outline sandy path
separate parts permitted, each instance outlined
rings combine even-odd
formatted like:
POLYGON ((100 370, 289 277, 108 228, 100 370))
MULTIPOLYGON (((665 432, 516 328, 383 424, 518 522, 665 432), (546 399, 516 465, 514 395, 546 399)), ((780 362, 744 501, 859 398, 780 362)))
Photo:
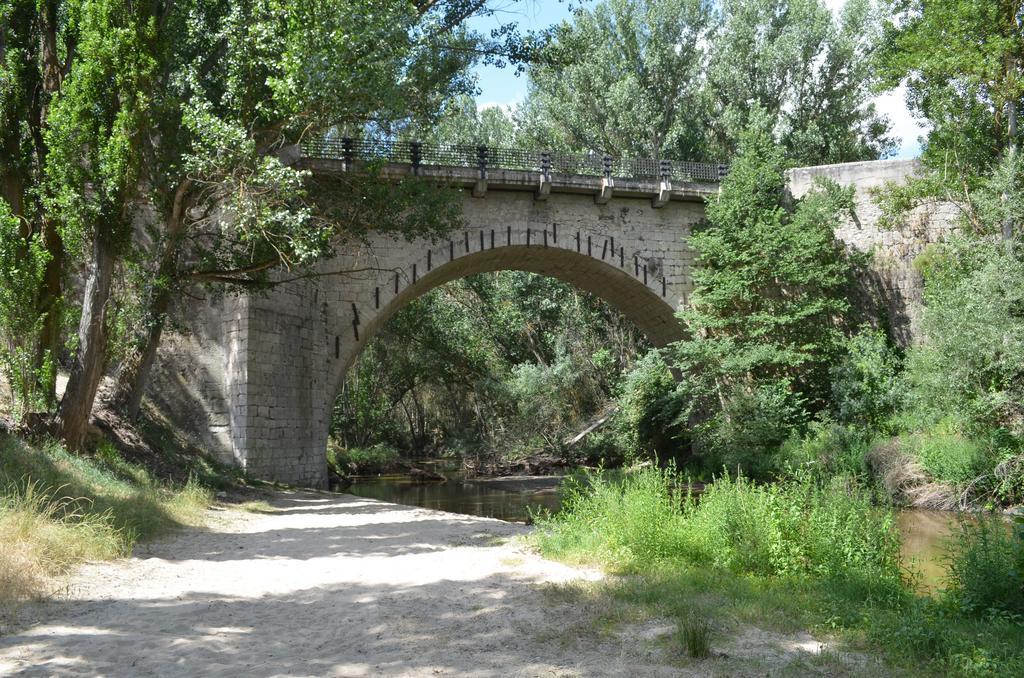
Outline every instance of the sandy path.
POLYGON ((460 675, 469 676, 680 675, 655 644, 632 634, 612 637, 566 632, 581 621, 573 606, 545 593, 541 584, 599 576, 542 559, 505 540, 529 528, 498 521, 425 510, 348 496, 295 493, 275 499, 276 514, 218 511, 209 530, 191 531, 143 548, 130 560, 84 567, 66 600, 49 604, 42 614, 44 622, 0 640, 0 675, 217 676, 333 675, 346 676, 460 675))

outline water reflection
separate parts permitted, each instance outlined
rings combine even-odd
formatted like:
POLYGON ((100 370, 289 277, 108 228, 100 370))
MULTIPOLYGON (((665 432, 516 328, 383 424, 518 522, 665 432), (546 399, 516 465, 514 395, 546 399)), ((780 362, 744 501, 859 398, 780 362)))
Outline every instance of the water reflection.
POLYGON ((417 482, 404 475, 357 478, 348 491, 359 496, 444 511, 495 518, 513 522, 527 522, 531 512, 543 508, 556 512, 561 502, 557 489, 561 477, 493 479, 466 479, 450 475, 448 482, 417 482))

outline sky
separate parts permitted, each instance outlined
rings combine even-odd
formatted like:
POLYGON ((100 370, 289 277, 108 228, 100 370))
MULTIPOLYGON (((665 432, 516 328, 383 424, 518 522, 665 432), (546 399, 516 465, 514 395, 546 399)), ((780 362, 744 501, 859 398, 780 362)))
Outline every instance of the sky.
MULTIPOLYGON (((571 16, 571 8, 581 5, 580 0, 523 0, 519 2, 504 0, 495 4, 499 10, 493 17, 475 19, 472 26, 479 30, 488 31, 504 23, 516 22, 523 31, 543 29, 571 16)), ((523 101, 527 92, 527 75, 516 76, 515 69, 478 66, 475 71, 480 92, 476 99, 478 108, 497 106, 515 106, 523 101)), ((905 101, 905 92, 902 87, 875 98, 874 102, 878 110, 889 117, 893 134, 899 145, 896 158, 915 158, 920 152, 918 137, 924 133, 923 126, 908 112, 905 101)), ((825 4, 836 12, 841 9, 846 0, 825 0, 825 4)), ((592 4, 592 0, 587 0, 583 4, 592 4)))

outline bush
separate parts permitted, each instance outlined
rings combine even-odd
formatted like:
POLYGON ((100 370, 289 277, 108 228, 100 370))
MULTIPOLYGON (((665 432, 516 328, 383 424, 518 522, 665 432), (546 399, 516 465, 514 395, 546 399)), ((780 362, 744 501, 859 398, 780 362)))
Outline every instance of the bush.
POLYGON ((881 331, 864 328, 846 342, 846 353, 831 370, 833 408, 836 419, 841 423, 864 427, 876 431, 883 431, 887 422, 902 405, 904 386, 899 379, 900 365, 899 356, 881 331))
POLYGON ((955 434, 936 433, 909 437, 910 449, 923 468, 933 479, 958 486, 962 486, 992 469, 990 453, 983 443, 955 434))
POLYGON ((1001 243, 982 241, 960 241, 930 249, 918 264, 925 276, 925 310, 922 320, 922 329, 926 340, 909 351, 907 375, 911 390, 911 409, 921 427, 933 426, 944 420, 950 422, 955 430, 966 435, 988 435, 992 429, 1004 428, 1018 436, 1024 435, 1024 273, 1024 262, 1006 252, 1001 243))
POLYGON ((784 470, 784 464, 778 453, 781 446, 794 432, 801 429, 806 420, 802 401, 785 380, 760 385, 751 392, 741 388, 726 398, 724 408, 708 421, 697 426, 696 434, 704 456, 706 468, 725 468, 732 472, 739 472, 748 477, 766 479, 774 476, 784 470))
POLYGON ((839 424, 827 419, 811 422, 806 434, 802 436, 794 434, 783 444, 779 452, 780 462, 792 469, 799 469, 824 479, 839 475, 862 477, 868 475, 867 454, 871 446, 870 433, 858 427, 839 424))
POLYGON ((808 476, 802 475, 793 480, 769 485, 757 485, 741 477, 718 479, 687 512, 695 539, 700 541, 704 558, 710 564, 737 572, 770 576, 795 575, 844 582, 863 591, 865 595, 894 596, 902 590, 899 556, 899 542, 892 511, 875 507, 870 493, 851 480, 838 477, 825 484, 816 483, 808 476))
POLYGON ((617 401, 618 410, 612 423, 627 462, 671 457, 685 426, 677 422, 683 409, 676 402, 676 383, 660 353, 654 349, 638 360, 634 368, 623 379, 619 387, 617 401))
POLYGON ((388 445, 381 443, 366 447, 341 448, 332 443, 328 446, 327 455, 328 465, 337 473, 343 477, 352 474, 361 475, 383 473, 393 469, 398 461, 400 456, 398 451, 388 445))
POLYGON ((1015 525, 1009 526, 1000 517, 984 517, 974 522, 968 520, 962 521, 960 534, 951 547, 946 595, 962 609, 972 614, 1008 613, 1024 620, 1024 523, 1019 518, 1015 525))
POLYGON ((39 235, 27 239, 21 236, 19 222, 11 213, 7 203, 0 198, 0 370, 6 378, 13 397, 14 415, 17 419, 29 412, 46 410, 45 394, 52 388, 55 372, 52 356, 46 351, 40 364, 37 358, 37 344, 45 318, 37 312, 36 295, 44 275, 49 256, 39 235))
POLYGON ((567 558, 601 562, 625 569, 642 568, 678 554, 686 548, 681 541, 680 522, 682 507, 674 474, 668 470, 645 468, 638 471, 627 472, 620 477, 606 472, 587 473, 564 490, 562 508, 556 516, 539 517, 537 522, 542 527, 537 533, 538 543, 545 552, 567 558))
POLYGON ((771 577, 790 576, 844 583, 864 598, 890 598, 901 595, 903 585, 899 561, 899 543, 891 511, 874 507, 870 494, 852 481, 837 479, 827 484, 816 483, 807 475, 773 485, 757 485, 742 477, 723 477, 708 486, 699 501, 684 496, 677 476, 671 471, 648 468, 628 472, 620 482, 597 474, 587 486, 579 486, 566 500, 560 513, 538 520, 537 542, 546 554, 601 562, 617 568, 644 569, 664 561, 726 569, 738 573, 771 577))

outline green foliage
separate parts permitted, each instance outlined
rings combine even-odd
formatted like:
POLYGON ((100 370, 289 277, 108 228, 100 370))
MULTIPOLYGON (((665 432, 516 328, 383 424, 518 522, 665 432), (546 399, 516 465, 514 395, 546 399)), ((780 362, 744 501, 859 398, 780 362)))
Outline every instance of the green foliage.
POLYGON ((973 615, 1007 615, 1020 623, 1024 618, 1024 524, 1019 517, 1016 523, 1009 525, 1000 517, 983 516, 976 521, 962 520, 960 533, 952 546, 949 560, 947 589, 945 594, 962 609, 973 615))
POLYGON ((616 154, 691 160, 730 158, 739 144, 741 133, 761 110, 776 140, 795 161, 808 164, 878 158, 893 149, 887 134, 887 121, 876 113, 870 101, 874 77, 869 59, 878 38, 877 21, 868 0, 849 1, 839 18, 820 0, 751 0, 716 2, 705 0, 605 0, 590 8, 582 8, 556 31, 556 45, 573 57, 570 64, 539 65, 530 70, 531 88, 521 115, 524 135, 540 145, 616 154))
POLYGON ((919 436, 912 436, 907 439, 909 451, 919 462, 923 468, 933 479, 958 486, 962 486, 991 470, 993 464, 992 455, 983 442, 967 438, 956 434, 933 433, 919 436))
POLYGON ((899 544, 891 511, 874 507, 871 494, 852 481, 840 477, 821 485, 804 475, 787 482, 762 486, 740 477, 723 477, 708 485, 699 500, 686 496, 674 472, 650 468, 629 472, 619 481, 596 474, 567 497, 559 514, 540 521, 536 540, 545 554, 596 561, 614 568, 645 571, 662 561, 701 566, 766 577, 798 577, 839 583, 869 599, 894 600, 901 594, 903 585, 899 562, 899 544))
POLYGON ((327 461, 330 467, 341 476, 383 473, 393 470, 399 459, 398 451, 382 443, 366 447, 341 448, 330 444, 327 451, 327 461))
POLYGON ((851 204, 850 192, 825 185, 790 207, 784 200, 785 166, 781 152, 761 127, 749 131, 718 197, 707 205, 707 220, 689 239, 702 264, 694 273, 695 288, 688 307, 678 313, 688 331, 688 338, 674 344, 670 355, 684 376, 674 421, 681 423, 697 418, 695 433, 706 468, 739 467, 758 478, 779 468, 774 451, 813 414, 824 409, 831 398, 830 369, 844 352, 846 317, 850 307, 846 293, 851 267, 833 233, 834 223, 851 204))
POLYGON ((871 100, 876 78, 870 59, 879 44, 878 18, 871 0, 849 0, 836 17, 829 6, 819 0, 726 0, 720 3, 721 24, 710 37, 707 91, 713 107, 708 122, 719 155, 729 156, 741 145, 743 133, 762 111, 768 115, 768 124, 786 156, 796 164, 812 165, 874 159, 891 154, 895 145, 888 135, 888 120, 877 112, 871 100))
POLYGON ((923 0, 889 0, 884 42, 877 56, 886 85, 894 86, 905 80, 909 107, 931 123, 924 149, 924 160, 955 193, 961 193, 960 184, 974 182, 989 170, 1009 143, 1009 106, 1019 106, 1023 95, 1021 71, 1024 65, 1018 57, 1024 47, 1024 40, 1019 27, 1020 4, 1014 0, 946 0, 942 2, 923 0))
POLYGON ((834 415, 840 423, 860 426, 872 431, 881 431, 888 421, 902 405, 905 386, 900 379, 901 365, 899 354, 890 344, 883 332, 865 327, 847 341, 845 353, 830 370, 834 415))
POLYGON ((702 264, 694 273, 694 289, 690 306, 679 314, 693 337, 676 345, 678 359, 687 372, 709 374, 723 385, 791 379, 793 389, 818 409, 829 398, 828 368, 843 350, 843 320, 850 307, 845 295, 850 267, 833 232, 835 222, 851 205, 851 192, 828 185, 802 199, 792 210, 783 207, 784 163, 782 155, 765 132, 754 130, 747 136, 718 197, 707 205, 707 221, 689 239, 702 264))
POLYGON ((626 462, 659 459, 666 460, 670 457, 675 438, 680 437, 685 429, 685 422, 677 423, 670 418, 679 408, 672 402, 676 396, 676 384, 659 351, 649 351, 636 362, 632 370, 625 374, 618 386, 616 401, 617 410, 611 424, 615 431, 617 446, 624 452, 626 462))
POLYGON ((858 426, 840 424, 828 419, 810 422, 807 432, 802 436, 795 432, 783 444, 778 453, 778 464, 785 470, 798 470, 823 480, 844 476, 864 478, 868 475, 866 456, 871 447, 873 433, 858 426))
POLYGON ((949 420, 955 430, 968 435, 985 435, 993 428, 1003 428, 1017 436, 1023 435, 1024 371, 1024 263, 994 242, 965 240, 931 248, 921 265, 925 278, 925 308, 921 327, 927 340, 909 350, 907 376, 911 391, 911 409, 923 426, 949 420))
POLYGON ((713 415, 695 427, 694 435, 703 449, 703 468, 725 468, 734 472, 738 470, 755 478, 768 478, 782 471, 782 460, 778 453, 780 447, 794 432, 801 429, 807 418, 802 401, 784 380, 762 384, 751 389, 738 387, 726 394, 723 405, 713 415))
POLYGON ((19 418, 23 412, 45 410, 44 394, 51 386, 55 375, 52 357, 46 354, 41 362, 37 358, 39 336, 43 321, 36 311, 35 294, 42 280, 49 256, 38 235, 23 239, 19 220, 12 215, 6 202, 0 199, 0 367, 12 391, 15 409, 14 416, 19 418))
POLYGON ((531 92, 524 106, 525 130, 543 146, 605 152, 623 156, 699 159, 706 155, 701 114, 701 70, 706 58, 701 38, 706 35, 713 21, 711 4, 705 0, 606 0, 589 9, 579 9, 572 22, 559 26, 558 41, 575 56, 571 65, 541 65, 531 68, 531 92))
POLYGON ((445 448, 492 457, 516 457, 540 451, 565 455, 563 442, 597 413, 613 391, 621 369, 627 366, 640 341, 638 332, 608 306, 554 279, 519 271, 467 277, 429 292, 401 310, 359 356, 337 401, 332 434, 348 448, 383 442, 412 454, 435 453, 445 448))

